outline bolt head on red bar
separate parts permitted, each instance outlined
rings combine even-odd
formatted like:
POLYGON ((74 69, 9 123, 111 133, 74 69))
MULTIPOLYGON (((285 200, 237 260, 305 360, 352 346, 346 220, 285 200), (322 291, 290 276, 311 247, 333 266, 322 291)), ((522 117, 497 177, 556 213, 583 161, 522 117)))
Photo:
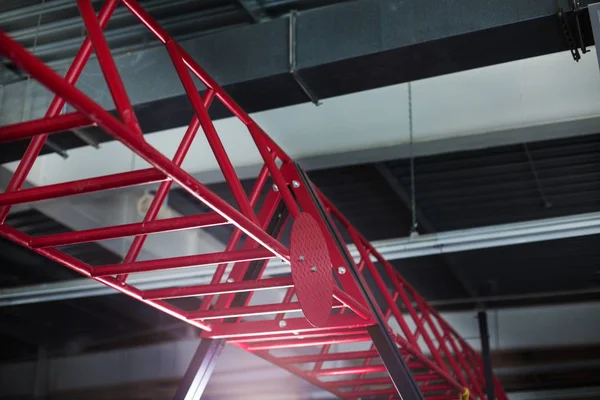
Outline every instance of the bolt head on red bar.
POLYGON ((313 326, 320 327, 325 325, 331 312, 333 296, 333 280, 331 260, 325 238, 317 221, 309 213, 301 213, 295 219, 292 227, 290 248, 292 277, 299 303, 306 318, 313 326))

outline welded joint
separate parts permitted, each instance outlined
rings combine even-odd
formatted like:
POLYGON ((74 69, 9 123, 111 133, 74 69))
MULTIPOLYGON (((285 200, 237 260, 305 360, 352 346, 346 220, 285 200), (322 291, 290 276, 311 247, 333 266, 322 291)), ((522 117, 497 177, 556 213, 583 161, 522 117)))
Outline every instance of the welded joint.
POLYGON ((297 68, 297 10, 291 10, 289 17, 289 72, 300 88, 315 106, 319 106, 322 104, 313 92, 299 75, 297 68))

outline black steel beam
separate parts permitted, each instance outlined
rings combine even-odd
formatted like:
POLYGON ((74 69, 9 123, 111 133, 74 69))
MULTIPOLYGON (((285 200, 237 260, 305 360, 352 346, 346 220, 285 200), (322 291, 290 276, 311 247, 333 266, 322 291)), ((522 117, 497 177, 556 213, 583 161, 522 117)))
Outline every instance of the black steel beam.
MULTIPOLYGON (((201 340, 199 345, 179 385, 173 400, 197 400, 201 398, 223 349, 226 343, 227 339, 210 339, 206 338, 201 340)), ((286 220, 287 211, 283 202, 280 203, 272 219, 267 227, 266 231, 273 236, 277 236, 283 227, 286 220)), ((244 276, 243 280, 254 280, 259 278, 266 261, 262 260, 251 262, 244 276)), ((236 295, 232 302, 231 307, 240 307, 245 304, 250 292, 244 292, 236 295)), ((225 322, 235 322, 235 318, 233 320, 225 322)))
POLYGON ((478 320, 480 335, 482 350, 482 357, 484 366, 485 386, 485 391, 487 400, 495 400, 494 385, 494 377, 492 368, 491 349, 490 351, 489 333, 487 319, 487 313, 481 310, 478 314, 478 320))
POLYGON ((375 346, 399 395, 402 400, 425 400, 407 365, 401 355, 397 345, 388 328, 386 321, 374 296, 350 256, 343 240, 339 235, 334 227, 334 223, 328 216, 307 175, 297 163, 296 168, 302 180, 302 184, 307 190, 315 204, 337 248, 344 259, 348 269, 351 273, 377 322, 366 328, 375 346))
POLYGON ((183 377, 172 400, 197 400, 201 398, 204 391, 213 372, 219 357, 226 343, 225 339, 202 339, 183 377))
MULTIPOLYGON (((523 1, 519 0, 425 0, 363 0, 341 3, 297 15, 297 71, 318 100, 374 88, 567 50, 567 44, 556 15, 557 7, 556 0, 523 1)), ((184 41, 182 45, 249 113, 308 102, 307 96, 289 73, 288 22, 285 17, 270 21, 184 41)), ((160 48, 149 48, 116 60, 145 133, 181 126, 190 121, 193 111, 178 81, 166 52, 160 48)), ((23 105, 21 82, 5 86, 12 96, 4 96, 0 121, 17 121, 23 105)), ((106 102, 105 85, 97 63, 91 61, 84 72, 80 86, 97 88, 93 94, 97 100, 106 102)), ((0 162, 9 162, 19 157, 27 143, 17 142, 2 145, 0 162)), ((73 135, 60 135, 53 138, 64 150, 85 145, 73 135)), ((49 94, 32 88, 33 104, 45 104, 49 94)), ((216 103, 210 110, 215 119, 231 115, 216 103)), ((582 12, 582 26, 585 31, 591 32, 589 16, 582 12)), ((110 139, 92 128, 91 133, 99 142, 110 139)), ((586 36, 592 45, 592 34, 586 36)))

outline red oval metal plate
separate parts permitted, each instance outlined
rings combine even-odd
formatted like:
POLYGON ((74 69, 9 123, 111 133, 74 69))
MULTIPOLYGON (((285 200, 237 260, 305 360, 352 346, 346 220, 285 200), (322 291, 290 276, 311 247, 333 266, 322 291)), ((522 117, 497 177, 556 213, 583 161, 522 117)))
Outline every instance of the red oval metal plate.
POLYGON ((315 219, 309 213, 301 213, 294 221, 292 227, 290 249, 292 275, 297 297, 305 317, 313 326, 320 327, 325 325, 329 317, 332 308, 333 294, 333 283, 332 266, 325 238, 320 227, 315 219))

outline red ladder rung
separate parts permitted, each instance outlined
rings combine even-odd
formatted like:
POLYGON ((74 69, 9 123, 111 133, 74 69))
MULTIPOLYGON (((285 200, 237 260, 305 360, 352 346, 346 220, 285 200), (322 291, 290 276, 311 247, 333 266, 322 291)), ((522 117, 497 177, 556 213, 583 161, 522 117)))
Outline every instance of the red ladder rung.
POLYGON ((397 393, 396 387, 392 387, 388 389, 382 389, 364 390, 344 392, 344 396, 348 396, 345 398, 363 398, 374 397, 397 393))
MULTIPOLYGON (((239 342, 242 346, 249 351, 274 350, 274 349, 289 348, 307 347, 331 344, 338 344, 364 342, 372 341, 370 337, 367 333, 359 333, 345 336, 333 337, 330 336, 326 337, 291 339, 281 340, 275 340, 256 344, 244 345, 243 340, 239 342)), ((231 341, 235 343, 237 341, 231 341)))
POLYGON ((28 139, 40 135, 45 135, 89 127, 95 125, 88 117, 78 111, 47 118, 42 118, 13 124, 0 127, 0 143, 28 139))
POLYGON ((164 270, 187 267, 195 267, 213 265, 221 263, 231 263, 244 261, 263 260, 275 258, 271 251, 260 248, 255 249, 231 251, 226 253, 220 252, 177 257, 110 265, 100 266, 94 267, 91 272, 91 277, 101 277, 126 274, 164 270))
POLYGON ((316 354, 297 356, 280 357, 279 361, 285 364, 294 364, 316 362, 351 360, 369 358, 378 358, 380 354, 375 350, 368 350, 366 351, 357 351, 322 354, 316 354))
POLYGON ((222 173, 231 190, 233 196, 242 213, 248 218, 257 224, 257 218, 226 151, 209 115, 207 109, 204 105, 193 80, 182 58, 179 45, 174 41, 170 40, 165 44, 170 57, 186 93, 193 106, 196 115, 200 121, 202 127, 208 142, 213 152, 222 173))
POLYGON ((88 37, 92 44, 101 70, 105 78, 105 80, 118 113, 123 123, 139 135, 142 136, 142 132, 125 88, 105 37, 92 5, 91 0, 77 0, 77 4, 87 32, 88 37))
POLYGON ((362 386, 377 385, 390 384, 392 380, 388 377, 375 378, 357 379, 348 379, 336 381, 331 381, 325 383, 327 387, 336 388, 352 386, 358 386, 358 387, 362 386))
POLYGON ((161 172, 153 168, 139 170, 108 175, 99 177, 78 180, 24 189, 18 191, 1 193, 0 196, 0 207, 59 198, 76 195, 92 193, 105 190, 115 189, 161 182, 170 179, 161 172))
POLYGON ((228 221, 220 215, 215 212, 211 213, 179 217, 135 223, 91 229, 65 233, 36 237, 31 240, 31 244, 32 248, 52 247, 77 244, 133 236, 177 231, 191 229, 203 228, 228 224, 228 221))
MULTIPOLYGON (((285 313, 295 313, 302 312, 299 302, 293 302, 291 303, 283 303, 260 305, 253 305, 242 307, 233 307, 225 309, 215 309, 187 312, 187 318, 193 320, 207 320, 223 318, 256 316, 285 313)), ((341 304, 334 304, 331 308, 335 309, 343 307, 341 304)))
POLYGON ((413 376, 416 382, 428 382, 441 381, 445 380, 443 377, 436 373, 424 373, 422 374, 414 374, 413 376))
MULTIPOLYGON (((272 335, 274 334, 256 335, 242 338, 238 338, 230 340, 231 343, 239 343, 247 346, 252 343, 258 343, 273 342, 278 340, 283 342, 288 340, 307 339, 307 346, 318 346, 318 344, 311 344, 310 340, 316 339, 315 340, 327 337, 332 337, 336 340, 341 340, 342 337, 350 336, 354 336, 365 333, 366 331, 364 327, 349 329, 343 327, 325 331, 320 331, 304 332, 300 333, 296 332, 285 332, 287 333, 272 335)), ((340 343, 342 342, 336 341, 333 343, 340 343)))
POLYGON ((157 289, 144 291, 143 296, 144 299, 163 299, 187 297, 202 296, 210 296, 222 294, 237 293, 273 289, 283 289, 293 287, 293 281, 290 275, 285 277, 279 277, 248 281, 231 282, 184 287, 157 289))
MULTIPOLYGON (((361 302, 362 298, 342 282, 347 293, 336 287, 334 291, 335 307, 354 312, 333 314, 325 327, 315 328, 303 318, 284 318, 285 313, 300 311, 298 303, 292 302, 293 282, 290 277, 240 282, 251 261, 265 260, 259 264, 264 270, 268 260, 277 257, 289 262, 289 250, 277 239, 267 234, 265 229, 282 199, 293 218, 301 211, 312 212, 312 200, 307 202, 294 197, 288 186, 297 172, 290 174, 291 159, 159 25, 133 0, 120 0, 167 48, 196 113, 173 160, 169 160, 144 140, 102 31, 119 0, 108 0, 97 18, 89 0, 77 0, 89 34, 64 80, 0 31, 0 50, 57 95, 44 118, 0 128, 0 142, 33 137, 32 142, 18 167, 6 193, 0 196, 0 222, 4 221, 10 205, 155 182, 163 182, 143 222, 34 238, 8 227, 0 226, 1 235, 102 283, 205 330, 203 337, 224 338, 343 398, 386 395, 388 399, 395 391, 386 376, 384 389, 366 386, 376 384, 364 377, 365 373, 382 372, 383 365, 368 365, 377 355, 373 348, 366 353, 364 365, 322 370, 321 365, 325 361, 352 360, 356 354, 329 352, 331 344, 362 342, 372 343, 365 328, 373 323, 371 314, 361 302), (81 180, 19 191, 43 145, 48 134, 96 124, 155 168, 81 180), (208 114, 208 108, 215 96, 247 127, 265 163, 251 196, 246 195, 208 114), (225 252, 135 262, 147 234, 220 225, 230 223, 236 228, 225 252), (227 203, 180 167, 200 122, 241 212, 227 203), (209 285, 142 291, 125 283, 126 275, 131 273, 219 264, 209 285), (134 241, 123 264, 92 267, 51 247, 125 237, 134 236, 134 241), (75 83, 91 52, 93 43, 109 88, 117 106, 120 121, 75 88, 75 83), (215 213, 154 221, 173 182, 212 209, 215 213), (255 290, 289 289, 284 304, 247 305, 255 290), (313 362, 306 356, 286 357, 274 357, 263 350, 301 347, 318 346, 313 362), (202 308, 194 312, 186 312, 160 299, 203 295, 202 308), (275 198, 270 197, 257 216, 254 210, 268 174, 280 190, 275 198), (220 319, 277 313, 276 319, 222 324, 206 324, 196 319, 220 319), (317 376, 343 376, 351 374, 364 376, 339 383, 318 381, 317 376), (246 304, 228 308, 235 293, 248 293, 246 304), (190 74, 194 75, 208 87, 204 99, 200 97, 190 74), (82 111, 58 116, 66 100, 82 111), (236 263, 229 277, 236 282, 222 283, 228 263, 236 263), (317 362, 313 371, 305 371, 290 364, 317 362), (238 242, 244 233, 248 236, 245 246, 238 250, 238 242), (335 390, 342 385, 355 387, 350 391, 335 390), (211 310, 214 295, 222 295, 211 310), (284 163, 281 167, 276 162, 277 157, 284 163)), ((456 398, 469 384, 474 397, 481 397, 477 387, 481 380, 479 356, 449 326, 350 224, 328 200, 319 194, 327 211, 347 228, 385 299, 386 319, 391 313, 400 325, 405 338, 393 332, 394 338, 414 375, 429 399, 456 398), (440 347, 431 349, 435 363, 420 348, 417 340, 421 335, 426 339, 439 338, 440 347), (383 266, 393 288, 391 292, 370 259, 373 255, 383 266), (396 305, 400 293, 409 308, 408 318, 396 305), (411 318, 420 328, 414 333, 406 329, 405 319, 411 318), (413 300, 418 305, 411 310, 413 300)))
POLYGON ((304 318, 293 318, 285 320, 285 325, 279 323, 283 321, 267 320, 269 321, 252 321, 240 323, 215 325, 210 333, 204 332, 205 337, 217 339, 224 338, 231 339, 261 335, 279 335, 288 333, 293 334, 307 332, 325 332, 335 330, 342 328, 349 329, 365 327, 372 324, 355 315, 331 315, 326 324, 321 327, 314 327, 304 318))
POLYGON ((387 371, 384 365, 366 365, 368 366, 346 367, 339 368, 321 369, 316 371, 312 371, 308 372, 309 375, 314 376, 333 376, 354 375, 363 373, 365 374, 386 372, 387 371))

